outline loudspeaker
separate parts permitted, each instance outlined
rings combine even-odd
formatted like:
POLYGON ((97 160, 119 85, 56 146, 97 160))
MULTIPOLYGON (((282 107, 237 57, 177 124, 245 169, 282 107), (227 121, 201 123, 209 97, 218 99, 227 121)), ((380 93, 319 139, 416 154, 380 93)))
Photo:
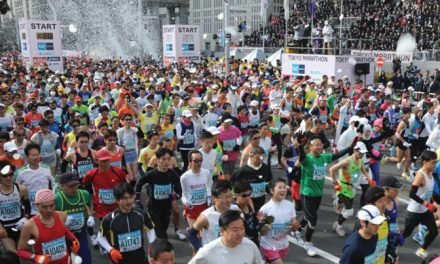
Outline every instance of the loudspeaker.
POLYGON ((370 70, 369 63, 360 63, 355 65, 355 71, 356 75, 366 75, 370 73, 370 70))

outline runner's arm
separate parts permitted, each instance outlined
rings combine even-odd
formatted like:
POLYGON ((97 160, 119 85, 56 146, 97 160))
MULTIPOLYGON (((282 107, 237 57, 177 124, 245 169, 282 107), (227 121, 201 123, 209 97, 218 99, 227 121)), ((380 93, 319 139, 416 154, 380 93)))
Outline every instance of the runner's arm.
POLYGON ((349 147, 340 151, 335 154, 332 154, 332 161, 334 161, 344 156, 349 153, 352 149, 352 146, 349 146, 349 147))
POLYGON ((32 234, 32 230, 34 227, 34 223, 32 220, 27 222, 23 225, 17 247, 17 254, 20 258, 28 260, 32 260, 35 256, 35 254, 33 254, 27 249, 29 248, 28 244, 28 240, 31 239, 32 234))
POLYGON ((346 168, 348 166, 348 162, 347 159, 345 159, 335 164, 329 168, 329 172, 331 179, 332 177, 333 183, 333 184, 337 184, 337 177, 336 173, 339 169, 346 168))
POLYGON ((188 234, 188 239, 191 244, 194 248, 195 253, 196 252, 202 247, 202 243, 200 237, 199 239, 198 234, 203 228, 207 229, 208 227, 208 223, 207 218, 203 215, 199 215, 199 216, 196 221, 193 225, 188 234))
POLYGON ((412 184, 409 196, 410 198, 419 203, 423 205, 424 201, 421 197, 417 195, 418 188, 423 186, 424 184, 424 177, 422 173, 418 172, 417 172, 413 181, 412 184))

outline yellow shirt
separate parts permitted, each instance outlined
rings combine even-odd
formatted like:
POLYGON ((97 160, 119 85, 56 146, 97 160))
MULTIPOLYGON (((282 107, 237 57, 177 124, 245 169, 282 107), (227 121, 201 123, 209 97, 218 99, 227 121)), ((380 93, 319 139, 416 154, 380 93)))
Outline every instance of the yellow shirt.
POLYGON ((307 90, 305 93, 305 101, 306 99, 305 107, 307 108, 311 108, 313 105, 315 99, 317 95, 317 93, 314 89, 312 90, 307 90))
POLYGON ((173 140, 174 136, 174 128, 175 130, 174 124, 170 123, 172 124, 166 125, 161 125, 161 136, 162 136, 169 139, 173 140))
POLYGON ((153 125, 156 124, 158 124, 160 115, 155 111, 151 114, 153 115, 150 117, 145 114, 141 113, 138 114, 138 118, 140 125, 140 127, 144 134, 146 135, 147 132, 151 130, 153 125))
POLYGON ((380 226, 379 224, 378 233, 378 238, 376 246, 376 249, 374 254, 376 259, 375 264, 384 264, 385 262, 385 258, 388 241, 388 234, 389 232, 388 221, 384 221, 380 226))
POLYGON ((159 147, 158 145, 155 149, 150 148, 150 146, 147 146, 141 150, 138 160, 138 163, 141 163, 144 170, 146 171, 147 168, 150 160, 155 154, 155 153, 159 147))

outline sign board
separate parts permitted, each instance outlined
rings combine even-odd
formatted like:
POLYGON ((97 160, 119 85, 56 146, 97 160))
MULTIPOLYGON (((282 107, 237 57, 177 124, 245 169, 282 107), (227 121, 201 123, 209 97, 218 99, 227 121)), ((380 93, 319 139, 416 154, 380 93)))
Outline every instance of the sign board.
POLYGON ((31 20, 21 20, 19 23, 19 31, 23 60, 28 64, 34 65, 47 64, 52 71, 58 71, 63 72, 63 58, 61 38, 61 29, 59 21, 31 20))
POLYGON ((366 50, 351 50, 351 55, 359 57, 373 57, 376 59, 380 57, 384 58, 385 62, 388 63, 392 63, 392 61, 396 58, 400 58, 401 62, 404 63, 408 63, 413 61, 413 53, 409 52, 410 53, 402 53, 398 54, 394 51, 382 51, 372 50, 374 51, 366 50))
POLYGON ((378 68, 382 68, 384 66, 385 60, 383 57, 380 57, 376 58, 376 64, 378 68))
POLYGON ((282 56, 282 74, 285 76, 290 76, 295 77, 309 75, 314 82, 320 82, 323 75, 331 76, 335 76, 336 79, 342 79, 345 75, 353 84, 356 80, 360 79, 368 84, 373 83, 374 65, 374 58, 368 57, 339 56, 331 55, 319 55, 297 54, 290 54, 284 53, 282 56), (354 69, 357 63, 368 63, 370 68, 370 73, 365 76, 356 76, 354 69))
POLYGON ((199 26, 179 25, 165 25, 162 32, 163 42, 163 55, 164 63, 167 65, 171 63, 187 64, 193 62, 200 62, 201 37, 199 29, 199 26))

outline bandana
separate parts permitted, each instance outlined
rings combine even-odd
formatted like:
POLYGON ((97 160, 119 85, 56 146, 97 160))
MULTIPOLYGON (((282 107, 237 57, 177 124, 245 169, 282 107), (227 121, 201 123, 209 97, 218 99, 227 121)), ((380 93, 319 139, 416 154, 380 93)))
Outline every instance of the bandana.
POLYGON ((35 196, 35 203, 37 204, 54 201, 55 199, 55 197, 53 191, 48 189, 43 189, 39 191, 38 191, 35 196))

